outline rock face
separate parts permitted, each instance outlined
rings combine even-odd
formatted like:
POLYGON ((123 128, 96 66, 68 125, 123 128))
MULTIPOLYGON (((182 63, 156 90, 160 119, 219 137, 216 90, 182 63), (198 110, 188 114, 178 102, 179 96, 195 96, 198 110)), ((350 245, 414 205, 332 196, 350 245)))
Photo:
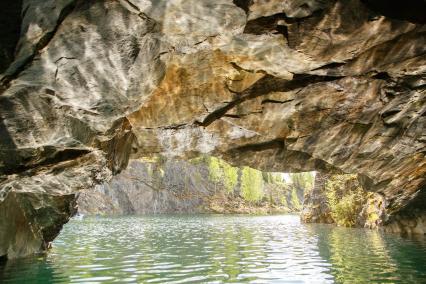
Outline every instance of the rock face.
POLYGON ((383 231, 393 233, 398 233, 406 235, 410 235, 414 234, 418 235, 422 235, 426 234, 426 215, 424 210, 417 210, 409 213, 397 214, 391 217, 391 220, 388 221, 384 227, 383 225, 383 231))
POLYGON ((426 234, 426 211, 425 213, 426 196, 425 191, 422 191, 420 195, 416 199, 403 209, 397 213, 389 217, 389 219, 387 220, 383 229, 387 232, 407 234, 426 234))
POLYGON ((34 220, 48 211, 57 232, 66 220, 73 210, 67 210, 54 200, 90 188, 126 167, 129 157, 139 158, 153 153, 188 158, 204 153, 219 156, 236 165, 246 165, 269 171, 311 171, 356 173, 362 176, 363 186, 384 196, 388 214, 393 214, 423 194, 426 180, 425 137, 425 53, 426 49, 425 2, 420 0, 404 3, 399 1, 321 0, 217 0, 89 0, 28 0, 20 1, 4 0, 0 12, 0 55, 0 212, 10 212, 15 221, 1 221, 0 255, 26 255, 53 238, 54 234, 33 234, 31 247, 23 248, 17 240, 28 236, 12 224, 26 223, 34 231, 42 231, 46 224, 34 220), (31 197, 50 201, 37 203, 31 197), (17 201, 22 209, 10 204, 17 201), (35 214, 22 214, 29 210, 35 214))
POLYGON ((323 174, 319 173, 316 176, 314 189, 306 193, 301 216, 301 221, 308 223, 334 223, 340 225, 362 227, 377 229, 392 233, 399 233, 405 235, 422 235, 426 233, 426 216, 424 208, 424 196, 420 196, 413 202, 397 213, 389 217, 386 213, 386 200, 381 194, 366 191, 362 189, 357 179, 356 175, 340 174, 339 175, 323 174))
POLYGON ((325 191, 325 184, 331 176, 330 174, 317 173, 315 177, 314 187, 310 192, 306 192, 303 205, 303 209, 301 213, 301 221, 308 223, 335 223, 331 215, 331 211, 328 205, 327 197, 325 191))
POLYGON ((168 213, 260 213, 300 212, 305 188, 285 181, 281 174, 269 173, 264 173, 248 168, 241 169, 232 167, 223 161, 212 157, 202 157, 189 162, 171 159, 167 160, 158 159, 154 160, 132 160, 129 164, 128 168, 113 178, 110 182, 99 185, 92 189, 81 192, 77 200, 79 213, 90 215, 122 215, 168 213), (257 178, 259 176, 259 187, 244 187, 257 178))
POLYGON ((307 192, 301 216, 302 221, 308 223, 335 223, 339 225, 344 226, 376 228, 386 223, 387 219, 385 208, 385 201, 380 194, 369 192, 361 187, 358 176, 353 174, 325 174, 317 173, 315 181, 315 185, 312 191, 307 192))

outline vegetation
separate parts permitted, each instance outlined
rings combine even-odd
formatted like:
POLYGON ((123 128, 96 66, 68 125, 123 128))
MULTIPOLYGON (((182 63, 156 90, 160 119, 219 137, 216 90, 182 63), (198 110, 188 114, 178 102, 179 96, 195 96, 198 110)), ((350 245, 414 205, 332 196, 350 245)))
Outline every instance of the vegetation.
POLYGON ((261 200, 263 196, 263 179, 262 172, 256 170, 249 167, 245 167, 242 169, 241 184, 241 196, 246 200, 252 202, 256 202, 261 200))
POLYGON ((283 180, 282 173, 267 172, 263 172, 262 174, 264 182, 269 183, 275 184, 279 183, 283 183, 283 180))
POLYGON ((366 196, 367 201, 363 209, 364 213, 364 217, 366 218, 366 225, 370 226, 371 227, 377 226, 380 221, 380 208, 384 206, 382 197, 377 194, 378 193, 368 192, 366 196))
POLYGON ((356 175, 335 175, 327 181, 325 186, 326 194, 332 217, 337 224, 343 226, 354 226, 356 222, 359 212, 360 212, 365 201, 365 192, 358 183, 356 175))
POLYGON ((228 164, 224 162, 223 163, 222 167, 223 171, 224 183, 225 188, 228 193, 233 192, 238 182, 238 177, 239 169, 228 164))
POLYGON ((294 187, 292 188, 291 199, 293 207, 299 210, 302 209, 302 204, 301 204, 297 195, 297 194, 296 190, 297 191, 296 187, 294 187))
POLYGON ((288 207, 288 204, 286 196, 281 196, 279 202, 280 200, 281 205, 288 207))
POLYGON ((233 193, 234 189, 238 182, 238 174, 239 170, 237 167, 233 167, 224 161, 215 157, 204 157, 204 161, 206 161, 208 166, 209 174, 209 180, 215 183, 219 183, 222 182, 225 189, 229 193, 233 193))
POLYGON ((220 165, 221 161, 218 159, 214 157, 209 157, 207 158, 209 173, 209 180, 215 183, 219 182, 222 178, 222 174, 220 165))
POLYGON ((294 174, 294 179, 299 187, 292 186, 286 182, 282 173, 264 172, 248 167, 239 168, 233 166, 218 158, 205 155, 191 160, 190 162, 195 165, 205 165, 208 171, 208 180, 214 184, 216 194, 213 202, 217 208, 223 207, 223 204, 227 204, 234 208, 244 208, 243 204, 238 202, 245 201, 257 206, 261 205, 273 207, 278 210, 285 208, 289 210, 299 210, 303 207, 300 198, 300 193, 304 190, 303 186, 310 186, 313 182, 313 175, 310 173, 294 174), (241 201, 230 196, 232 194, 241 196, 241 201))
POLYGON ((290 176, 292 183, 295 187, 299 189, 310 190, 313 188, 314 184, 314 173, 312 172, 303 172, 301 173, 291 173, 290 176))

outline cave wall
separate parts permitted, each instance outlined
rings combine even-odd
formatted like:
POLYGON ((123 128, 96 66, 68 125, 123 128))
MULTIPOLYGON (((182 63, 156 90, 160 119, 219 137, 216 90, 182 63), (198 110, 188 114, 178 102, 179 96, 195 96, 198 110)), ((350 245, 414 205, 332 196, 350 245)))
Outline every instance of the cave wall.
POLYGON ((388 221, 388 216, 386 210, 386 201, 381 194, 370 192, 364 189, 358 175, 354 174, 331 174, 317 173, 313 190, 306 193, 301 216, 301 221, 307 223, 321 223, 336 224, 340 226, 353 227, 362 227, 376 229, 385 225, 388 221))
MULTIPOLYGON (((276 1, 252 1, 248 7, 247 18, 243 31, 239 19, 234 20, 231 35, 213 34, 201 41, 193 30, 199 31, 217 25, 216 18, 193 19, 193 26, 179 26, 179 33, 166 34, 179 50, 162 54, 168 63, 163 80, 141 109, 128 116, 137 139, 134 156, 143 156, 153 152, 172 156, 191 157, 194 153, 208 152, 237 164, 244 164, 263 169, 282 171, 299 171, 320 170, 324 172, 362 173, 367 189, 384 193, 388 201, 389 212, 397 211, 418 194, 425 180, 424 135, 425 116, 424 63, 425 40, 423 24, 385 17, 359 1, 294 1, 294 6, 276 1), (198 44, 190 47, 191 40, 198 44)), ((196 2, 201 10, 204 2, 196 2)), ((170 17, 164 17, 166 26, 170 17)))
MULTIPOLYGON (((10 213, 16 220, 1 227, 4 236, 16 231, 12 224, 23 222, 35 226, 36 216, 53 205, 52 216, 62 211, 68 217, 52 218, 52 225, 59 229, 72 213, 51 201, 38 204, 27 197, 46 196, 48 201, 60 196, 73 196, 78 192, 106 180, 126 167, 129 159, 158 153, 171 157, 189 158, 202 153, 216 155, 236 165, 247 165, 270 171, 307 171, 361 173, 366 187, 385 196, 389 214, 397 212, 422 193, 426 174, 425 145, 425 27, 422 15, 415 14, 415 19, 385 10, 383 5, 373 6, 366 1, 274 0, 263 1, 199 0, 89 0, 24 0, 19 14, 19 3, 9 0, 1 2, 8 8, 1 14, 8 18, 7 47, 0 46, 0 51, 6 50, 0 82, 0 211, 16 210, 7 205, 8 196, 17 195, 27 209, 35 214, 10 213)), ((54 235, 45 238, 39 234, 32 239, 41 244, 25 251, 22 255, 34 252, 54 235)), ((1 240, 0 254, 13 250, 13 242, 1 240)))
POLYGON ((325 185, 327 181, 332 175, 319 172, 315 177, 314 186, 311 191, 305 193, 305 196, 303 205, 303 209, 301 213, 301 221, 305 223, 325 223, 330 224, 335 222, 332 217, 330 208, 328 204, 325 185))
POLYGON ((301 221, 307 223, 321 223, 336 224, 340 226, 376 229, 390 233, 395 233, 407 236, 417 235, 422 237, 426 232, 426 215, 424 199, 424 192, 409 203, 401 210, 391 215, 387 213, 386 200, 383 195, 365 190, 362 186, 362 177, 351 174, 332 174, 316 173, 314 189, 306 192, 301 215, 301 221))

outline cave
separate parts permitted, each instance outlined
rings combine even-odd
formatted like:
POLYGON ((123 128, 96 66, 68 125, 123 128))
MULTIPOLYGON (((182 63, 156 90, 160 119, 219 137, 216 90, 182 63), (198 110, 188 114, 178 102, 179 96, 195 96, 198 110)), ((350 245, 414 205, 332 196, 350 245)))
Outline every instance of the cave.
POLYGON ((2 1, 0 15, 0 212, 0 257, 13 259, 45 251, 77 210, 76 199, 81 192, 92 189, 125 171, 130 161, 158 155, 170 159, 190 160, 203 155, 215 156, 234 166, 247 166, 261 171, 295 173, 316 171, 324 175, 354 174, 364 190, 379 195, 384 208, 376 229, 403 220, 424 219, 426 182, 425 135, 426 124, 425 65, 425 1, 419 1, 305 0, 279 1, 184 0, 56 1, 8 1, 2 1))

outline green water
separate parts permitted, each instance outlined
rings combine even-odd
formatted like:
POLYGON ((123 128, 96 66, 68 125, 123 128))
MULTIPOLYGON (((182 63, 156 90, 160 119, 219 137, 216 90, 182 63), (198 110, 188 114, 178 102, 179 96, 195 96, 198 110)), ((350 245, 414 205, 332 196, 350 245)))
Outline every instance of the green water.
POLYGON ((297 215, 268 216, 173 216, 102 218, 91 218, 80 221, 74 220, 67 224, 47 256, 8 262, 0 267, 0 283, 89 283, 93 282, 144 283, 221 283, 225 282, 246 283, 426 283, 426 240, 400 238, 396 235, 382 234, 371 230, 340 228, 327 225, 311 225, 301 224, 297 215))

